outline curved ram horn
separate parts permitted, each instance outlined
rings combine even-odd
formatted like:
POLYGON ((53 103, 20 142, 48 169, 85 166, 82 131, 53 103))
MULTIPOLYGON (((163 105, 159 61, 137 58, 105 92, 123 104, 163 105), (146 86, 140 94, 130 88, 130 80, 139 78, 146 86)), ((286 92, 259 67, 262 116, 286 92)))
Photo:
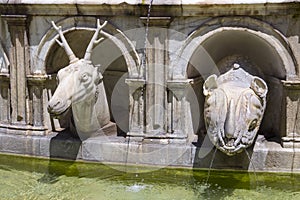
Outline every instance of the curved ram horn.
POLYGON ((86 60, 90 61, 91 57, 91 54, 94 44, 98 44, 99 42, 103 40, 103 38, 101 38, 97 40, 97 38, 99 34, 99 33, 107 23, 107 21, 105 21, 101 26, 100 21, 101 20, 97 19, 97 27, 95 32, 87 48, 84 56, 84 60, 86 60))
POLYGON ((71 63, 72 63, 78 60, 78 59, 73 52, 65 38, 62 31, 62 27, 60 26, 57 27, 55 23, 52 20, 51 22, 53 27, 58 33, 60 37, 61 41, 61 43, 57 38, 56 41, 60 46, 64 48, 66 53, 67 53, 68 56, 70 61, 68 62, 71 63))

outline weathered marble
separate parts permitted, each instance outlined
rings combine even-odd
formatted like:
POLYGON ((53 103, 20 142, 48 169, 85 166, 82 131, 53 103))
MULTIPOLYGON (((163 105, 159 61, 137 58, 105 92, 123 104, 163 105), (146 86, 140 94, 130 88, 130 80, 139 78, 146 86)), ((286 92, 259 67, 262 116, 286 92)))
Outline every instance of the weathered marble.
MULTIPOLYGON (((299 1, 283 0, 181 0, 153 1, 149 21, 147 17, 150 1, 136 0, 64 0, 60 1, 44 0, 0 0, 0 63, 0 151, 5 152, 45 156, 54 156, 71 159, 95 160, 101 162, 130 162, 136 164, 174 165, 193 167, 208 167, 214 152, 206 129, 204 120, 205 100, 203 93, 204 80, 212 74, 220 75, 226 72, 231 61, 238 61, 247 72, 264 80, 268 87, 266 106, 263 119, 247 138, 241 136, 240 141, 247 149, 257 170, 282 171, 299 171, 300 167, 296 164, 299 156, 300 133, 299 118, 300 81, 299 1), (52 111, 56 103, 49 100, 63 91, 62 99, 74 91, 69 87, 81 88, 80 82, 67 78, 82 75, 87 72, 101 82, 91 86, 90 106, 97 93, 102 94, 105 108, 104 115, 117 126, 108 123, 102 130, 102 137, 92 137, 82 142, 71 137, 69 117, 70 112, 66 112, 59 119, 55 119, 48 113, 48 103, 52 104, 52 111), (82 60, 89 42, 94 33, 96 18, 108 23, 100 33, 105 39, 93 49, 91 59, 94 66, 99 66, 99 71, 82 60), (81 71, 69 66, 69 57, 55 41, 58 37, 57 31, 51 26, 51 21, 64 28, 63 35, 80 63, 86 67, 81 71), (74 83, 63 87, 65 80, 74 83), (61 80, 58 86, 56 80, 57 76, 61 80), (256 131, 259 139, 254 138, 256 131), (145 31, 148 23, 148 35, 145 31), (107 137, 107 132, 114 133, 107 137), (70 147, 71 153, 66 147, 70 147)), ((229 157, 222 152, 217 151, 213 167, 251 169, 246 151, 229 157)), ((87 105, 81 102, 70 106, 73 112, 85 113, 83 117, 72 117, 83 125, 82 132, 88 130, 98 135, 97 126, 91 126, 102 108, 93 108, 95 112, 84 109, 87 105)), ((229 139, 223 139, 227 149, 233 149, 227 154, 233 154, 243 147, 232 148, 229 139)), ((259 96, 247 86, 246 97, 252 96, 255 105, 259 96)), ((231 133, 234 126, 228 125, 224 129, 231 133)), ((227 123, 232 124, 232 117, 228 117, 227 123)), ((59 108, 52 113, 60 114, 59 108)), ((248 127, 248 121, 242 127, 248 127)))
POLYGON ((0 43, 0 73, 7 73, 9 72, 8 67, 9 69, 9 62, 8 58, 3 49, 0 43))
POLYGON ((253 143, 262 120, 266 105, 266 96, 268 89, 266 83, 260 78, 249 74, 242 69, 239 64, 234 64, 232 69, 218 77, 215 75, 210 75, 204 83, 203 92, 206 97, 204 109, 204 116, 208 134, 213 144, 220 150, 229 155, 234 155, 249 147, 253 143))
POLYGON ((52 22, 54 28, 58 31, 61 41, 57 40, 60 46, 64 48, 68 56, 70 61, 69 65, 65 67, 58 72, 57 79, 59 84, 48 104, 48 112, 55 117, 57 117, 65 113, 70 108, 72 108, 73 117, 77 133, 84 138, 86 134, 91 134, 109 123, 110 119, 109 109, 102 79, 103 79, 102 75, 97 67, 92 64, 91 59, 91 52, 94 45, 100 42, 104 38, 97 39, 100 32, 107 22, 100 26, 100 20, 97 20, 97 28, 86 50, 84 58, 79 60, 75 55, 66 40, 62 31, 62 27, 58 27, 52 22))
MULTIPOLYGON (((103 0, 99 1, 95 0, 62 0, 58 2, 54 0, 11 0, 5 1, 7 0, 1 0, 0 3, 8 3, 13 4, 11 3, 32 4, 54 4, 52 3, 58 4, 56 3, 63 4, 119 4, 124 3, 137 5, 138 4, 145 4, 150 2, 151 1, 135 0, 103 0)), ((154 1, 153 4, 156 5, 177 5, 184 4, 182 5, 197 4, 245 4, 266 3, 280 3, 295 2, 295 0, 171 0, 163 1, 159 0, 161 1, 154 1)), ((298 0, 296 0, 297 3, 298 0)))

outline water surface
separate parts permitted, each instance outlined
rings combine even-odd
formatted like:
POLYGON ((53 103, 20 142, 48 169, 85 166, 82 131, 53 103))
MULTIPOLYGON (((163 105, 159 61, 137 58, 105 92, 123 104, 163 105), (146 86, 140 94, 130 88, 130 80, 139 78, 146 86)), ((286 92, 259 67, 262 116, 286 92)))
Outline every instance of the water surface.
POLYGON ((99 164, 58 161, 4 155, 0 155, 0 199, 6 200, 11 199, 42 199, 74 199, 121 200, 126 199, 135 200, 146 199, 169 200, 173 199, 177 200, 216 199, 257 199, 270 199, 274 200, 291 199, 300 199, 300 175, 296 174, 268 173, 255 173, 224 171, 211 171, 210 176, 206 184, 208 172, 204 170, 178 169, 160 169, 140 167, 119 166, 120 170, 116 170, 116 165, 112 168, 106 165, 99 164), (148 173, 140 173, 146 171, 148 173))

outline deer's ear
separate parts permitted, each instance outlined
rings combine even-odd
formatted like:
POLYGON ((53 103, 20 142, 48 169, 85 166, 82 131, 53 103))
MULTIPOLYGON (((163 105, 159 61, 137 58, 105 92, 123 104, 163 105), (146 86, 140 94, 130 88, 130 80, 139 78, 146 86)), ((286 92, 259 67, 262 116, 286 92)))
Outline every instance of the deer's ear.
POLYGON ((100 67, 95 66, 93 76, 97 76, 95 78, 95 84, 99 84, 103 79, 103 76, 101 72, 100 71, 100 67))
POLYGON ((101 74, 98 70, 98 76, 101 81, 103 79, 102 72, 101 74))

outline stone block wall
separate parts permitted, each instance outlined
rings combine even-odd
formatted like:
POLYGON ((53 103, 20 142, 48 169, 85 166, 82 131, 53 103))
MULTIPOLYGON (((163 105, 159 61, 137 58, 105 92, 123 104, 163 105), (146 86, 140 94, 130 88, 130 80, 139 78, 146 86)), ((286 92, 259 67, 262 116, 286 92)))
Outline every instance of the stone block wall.
POLYGON ((270 92, 267 98, 267 109, 260 133, 268 139, 274 139, 285 144, 299 141, 298 120, 299 95, 300 31, 300 5, 298 1, 282 2, 223 1, 217 3, 209 0, 198 3, 191 1, 154 1, 148 22, 148 3, 136 1, 113 2, 92 1, 68 1, 55 4, 49 1, 0 1, 0 129, 1 134, 46 135, 65 126, 64 120, 51 119, 47 111, 47 104, 56 87, 56 72, 68 64, 68 57, 55 41, 57 34, 51 25, 51 20, 63 27, 65 35, 75 53, 78 57, 82 56, 94 30, 96 19, 109 21, 104 36, 107 40, 95 47, 92 58, 95 65, 100 63, 109 100, 112 117, 123 133, 133 137, 159 141, 192 142, 196 135, 204 133, 202 83, 211 73, 223 73, 234 59, 248 66, 250 72, 261 77, 267 82, 270 92), (147 35, 145 27, 149 25, 147 35))

